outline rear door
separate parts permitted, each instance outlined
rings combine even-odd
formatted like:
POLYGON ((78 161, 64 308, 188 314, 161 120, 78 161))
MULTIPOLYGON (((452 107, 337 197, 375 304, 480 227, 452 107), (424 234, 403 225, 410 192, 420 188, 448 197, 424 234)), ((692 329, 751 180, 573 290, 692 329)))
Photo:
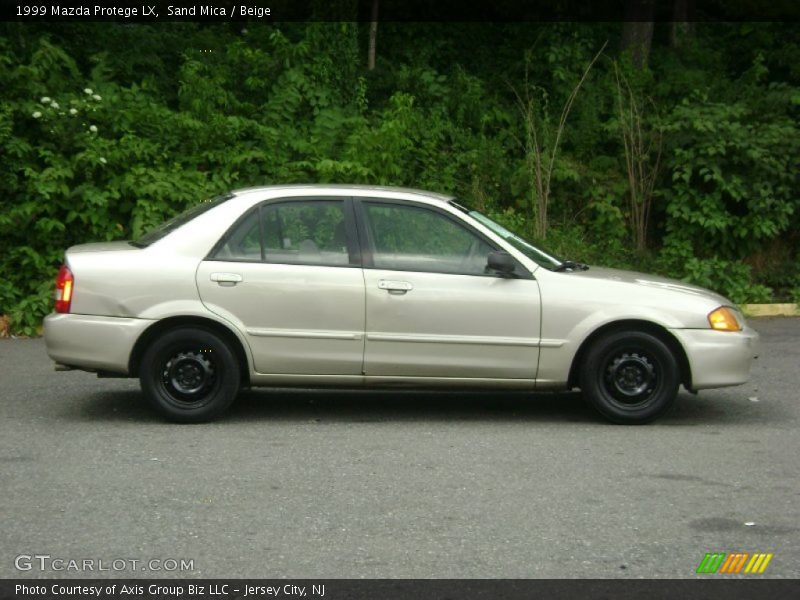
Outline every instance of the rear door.
POLYGON ((349 198, 305 198, 272 201, 250 210, 230 230, 208 258, 201 263, 197 272, 197 284, 203 303, 212 311, 234 322, 245 332, 252 351, 257 373, 273 374, 361 375, 364 344, 365 306, 364 287, 352 203, 349 198))
POLYGON ((536 279, 519 264, 514 279, 486 272, 488 252, 497 249, 491 241, 445 209, 421 203, 365 199, 357 202, 360 236, 364 245, 364 273, 366 289, 366 321, 365 372, 366 376, 535 379, 538 361, 540 326, 540 297, 536 279))

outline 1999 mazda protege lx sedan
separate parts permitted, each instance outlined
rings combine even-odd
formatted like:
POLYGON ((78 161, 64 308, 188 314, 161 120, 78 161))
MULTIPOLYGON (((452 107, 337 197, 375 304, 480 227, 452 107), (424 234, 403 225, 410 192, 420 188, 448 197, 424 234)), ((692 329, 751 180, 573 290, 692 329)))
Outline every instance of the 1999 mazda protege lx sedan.
POLYGON ((104 375, 139 377, 145 397, 170 420, 192 422, 210 420, 228 408, 242 386, 392 386, 558 390, 577 387, 601 414, 618 424, 651 422, 671 406, 681 384, 690 391, 746 383, 759 338, 730 301, 710 291, 669 279, 560 260, 449 197, 417 190, 351 186, 277 186, 242 190, 197 205, 135 241, 85 244, 70 248, 57 279, 55 312, 45 319, 46 348, 59 369, 82 369, 104 375))

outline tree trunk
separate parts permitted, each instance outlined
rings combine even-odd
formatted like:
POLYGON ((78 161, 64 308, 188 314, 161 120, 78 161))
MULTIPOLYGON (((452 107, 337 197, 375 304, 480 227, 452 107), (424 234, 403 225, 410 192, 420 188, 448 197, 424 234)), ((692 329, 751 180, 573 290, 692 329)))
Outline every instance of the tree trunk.
POLYGON ((655 0, 626 0, 625 21, 622 36, 622 51, 630 50, 634 66, 640 69, 647 67, 652 41, 655 0))
POLYGON ((677 48, 684 46, 687 40, 691 38, 694 32, 694 24, 692 21, 694 14, 694 0, 674 0, 673 9, 673 16, 670 31, 670 47, 677 48))
POLYGON ((368 70, 374 70, 375 66, 376 50, 376 43, 378 23, 378 18, 379 0, 373 0, 370 26, 369 33, 368 62, 368 70))

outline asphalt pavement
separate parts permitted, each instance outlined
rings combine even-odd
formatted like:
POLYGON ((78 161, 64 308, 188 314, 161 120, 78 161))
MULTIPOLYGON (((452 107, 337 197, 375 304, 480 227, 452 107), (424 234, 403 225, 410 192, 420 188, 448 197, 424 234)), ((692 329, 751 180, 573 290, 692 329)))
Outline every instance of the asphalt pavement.
POLYGON ((55 373, 42 339, 0 341, 0 577, 507 578, 581 577, 692 578, 706 552, 766 552, 774 555, 762 577, 800 577, 800 319, 758 319, 752 323, 762 336, 762 350, 748 385, 692 395, 682 391, 671 414, 651 425, 637 427, 608 425, 574 394, 264 391, 245 391, 224 420, 203 426, 164 423, 142 400, 136 380, 99 379, 84 372, 55 373), (70 569, 90 560, 95 571, 70 569))

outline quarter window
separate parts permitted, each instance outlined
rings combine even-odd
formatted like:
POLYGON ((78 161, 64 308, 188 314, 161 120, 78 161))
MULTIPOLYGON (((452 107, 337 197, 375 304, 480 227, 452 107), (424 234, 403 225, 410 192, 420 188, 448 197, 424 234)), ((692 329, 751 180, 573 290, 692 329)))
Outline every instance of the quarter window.
POLYGON ((252 210, 228 235, 225 243, 215 254, 215 258, 224 259, 261 261, 262 255, 258 214, 258 210, 252 210))
POLYGON ((475 275, 485 274, 488 253, 494 249, 481 238, 441 213, 420 207, 366 202, 364 206, 369 234, 374 249, 373 262, 375 268, 394 270, 420 271, 475 275))

